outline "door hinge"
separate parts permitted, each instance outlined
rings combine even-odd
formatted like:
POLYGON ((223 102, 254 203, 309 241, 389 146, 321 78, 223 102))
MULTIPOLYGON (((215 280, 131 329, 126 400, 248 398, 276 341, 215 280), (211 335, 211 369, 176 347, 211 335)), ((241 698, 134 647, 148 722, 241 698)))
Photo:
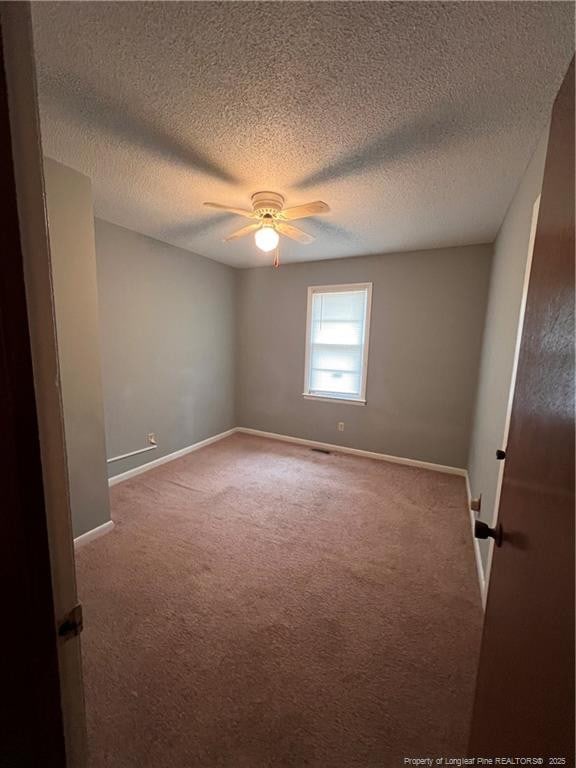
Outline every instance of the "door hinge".
POLYGON ((58 635, 60 639, 67 640, 80 634, 83 628, 83 613, 81 604, 77 604, 70 612, 65 615, 58 625, 58 635))

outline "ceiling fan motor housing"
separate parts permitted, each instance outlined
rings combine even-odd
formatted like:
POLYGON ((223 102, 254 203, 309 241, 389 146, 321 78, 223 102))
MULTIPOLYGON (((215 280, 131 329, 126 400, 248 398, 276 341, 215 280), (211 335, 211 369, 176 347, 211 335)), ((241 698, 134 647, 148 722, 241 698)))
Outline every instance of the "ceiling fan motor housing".
POLYGON ((278 193, 266 191, 254 193, 251 198, 254 212, 263 217, 265 216, 274 217, 284 208, 284 197, 278 193))

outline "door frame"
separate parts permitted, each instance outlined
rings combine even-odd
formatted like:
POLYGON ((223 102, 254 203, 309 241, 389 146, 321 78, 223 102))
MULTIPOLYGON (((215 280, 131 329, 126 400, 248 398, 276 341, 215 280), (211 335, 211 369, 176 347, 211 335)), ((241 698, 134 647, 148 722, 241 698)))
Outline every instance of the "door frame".
MULTIPOLYGON (((521 301, 519 310, 514 353, 503 433, 501 448, 505 450, 508 441, 517 373, 528 292, 541 198, 541 193, 539 193, 533 205, 531 218, 527 257, 524 274, 521 301)), ((485 610, 488 596, 491 570, 494 552, 494 541, 490 539, 486 564, 483 575, 482 603, 485 610)), ((492 515, 491 527, 495 528, 498 523, 500 501, 504 474, 505 464, 502 460, 499 464, 495 497, 492 515)))
MULTIPOLYGON (((4 153, 11 154, 18 218, 22 267, 24 276, 42 477, 55 632, 63 619, 77 604, 74 551, 54 304, 50 247, 48 234, 31 9, 30 2, 0 2, 0 20, 10 128, 10 146, 3 146, 4 153)), ((82 675, 80 637, 76 636, 65 640, 58 638, 57 649, 61 707, 67 768, 81 768, 86 762, 86 727, 82 675)))

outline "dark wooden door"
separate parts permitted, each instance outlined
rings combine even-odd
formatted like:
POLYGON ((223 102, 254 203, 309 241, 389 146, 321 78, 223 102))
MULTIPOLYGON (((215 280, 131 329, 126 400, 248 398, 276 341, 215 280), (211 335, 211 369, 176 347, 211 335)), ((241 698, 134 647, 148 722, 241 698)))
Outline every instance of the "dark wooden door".
POLYGON ((501 547, 495 549, 486 611, 470 745, 470 756, 542 757, 546 766, 549 758, 565 758, 567 766, 574 765, 574 751, 574 383, 574 64, 573 60, 554 105, 519 360, 499 512, 504 537, 501 547))

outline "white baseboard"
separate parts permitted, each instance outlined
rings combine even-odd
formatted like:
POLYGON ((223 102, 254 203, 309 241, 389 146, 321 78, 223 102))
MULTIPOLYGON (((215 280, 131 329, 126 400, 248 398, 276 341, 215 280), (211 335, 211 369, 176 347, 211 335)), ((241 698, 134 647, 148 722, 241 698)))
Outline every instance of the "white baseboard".
POLYGON ((124 481, 141 474, 161 465, 182 457, 203 447, 227 437, 235 433, 237 429, 233 428, 171 453, 127 471, 109 478, 108 482, 109 486, 113 486, 124 481))
POLYGON ((114 526, 114 522, 111 520, 79 536, 74 539, 74 547, 77 548, 86 544, 110 532, 114 526))
MULTIPOLYGON (((109 478, 109 486, 113 486, 126 480, 144 473, 154 468, 179 458, 225 438, 235 433, 241 433, 348 454, 378 460, 464 477, 466 485, 467 501, 471 525, 477 572, 482 600, 483 609, 486 601, 486 587, 478 540, 473 536, 474 524, 474 514, 470 507, 471 499, 471 493, 468 473, 466 469, 384 454, 275 433, 249 428, 237 427, 218 434, 209 438, 118 475, 109 478)), ((110 521, 78 537, 73 541, 76 547, 80 546, 99 537, 113 529, 114 521, 110 521)))
POLYGON ((467 477, 467 469, 395 456, 354 448, 275 433, 244 427, 236 427, 182 449, 146 463, 140 466, 109 478, 109 485, 112 486, 164 464, 184 456, 201 448, 225 438, 235 433, 249 434, 266 438, 330 450, 368 458, 450 474, 467 477))
POLYGON ((475 517, 474 512, 471 508, 471 504, 472 498, 468 472, 466 472, 465 478, 466 482, 467 502, 467 506, 469 511, 471 526, 471 530, 475 556, 476 567, 483 609, 485 609, 486 601, 486 586, 479 543, 478 539, 474 535, 474 531, 475 517))
POLYGON ((250 428, 238 427, 235 431, 241 433, 248 434, 292 443, 305 445, 343 453, 415 467, 448 474, 458 475, 464 477, 468 476, 466 469, 405 458, 338 445, 325 443, 316 441, 268 432, 250 428))

